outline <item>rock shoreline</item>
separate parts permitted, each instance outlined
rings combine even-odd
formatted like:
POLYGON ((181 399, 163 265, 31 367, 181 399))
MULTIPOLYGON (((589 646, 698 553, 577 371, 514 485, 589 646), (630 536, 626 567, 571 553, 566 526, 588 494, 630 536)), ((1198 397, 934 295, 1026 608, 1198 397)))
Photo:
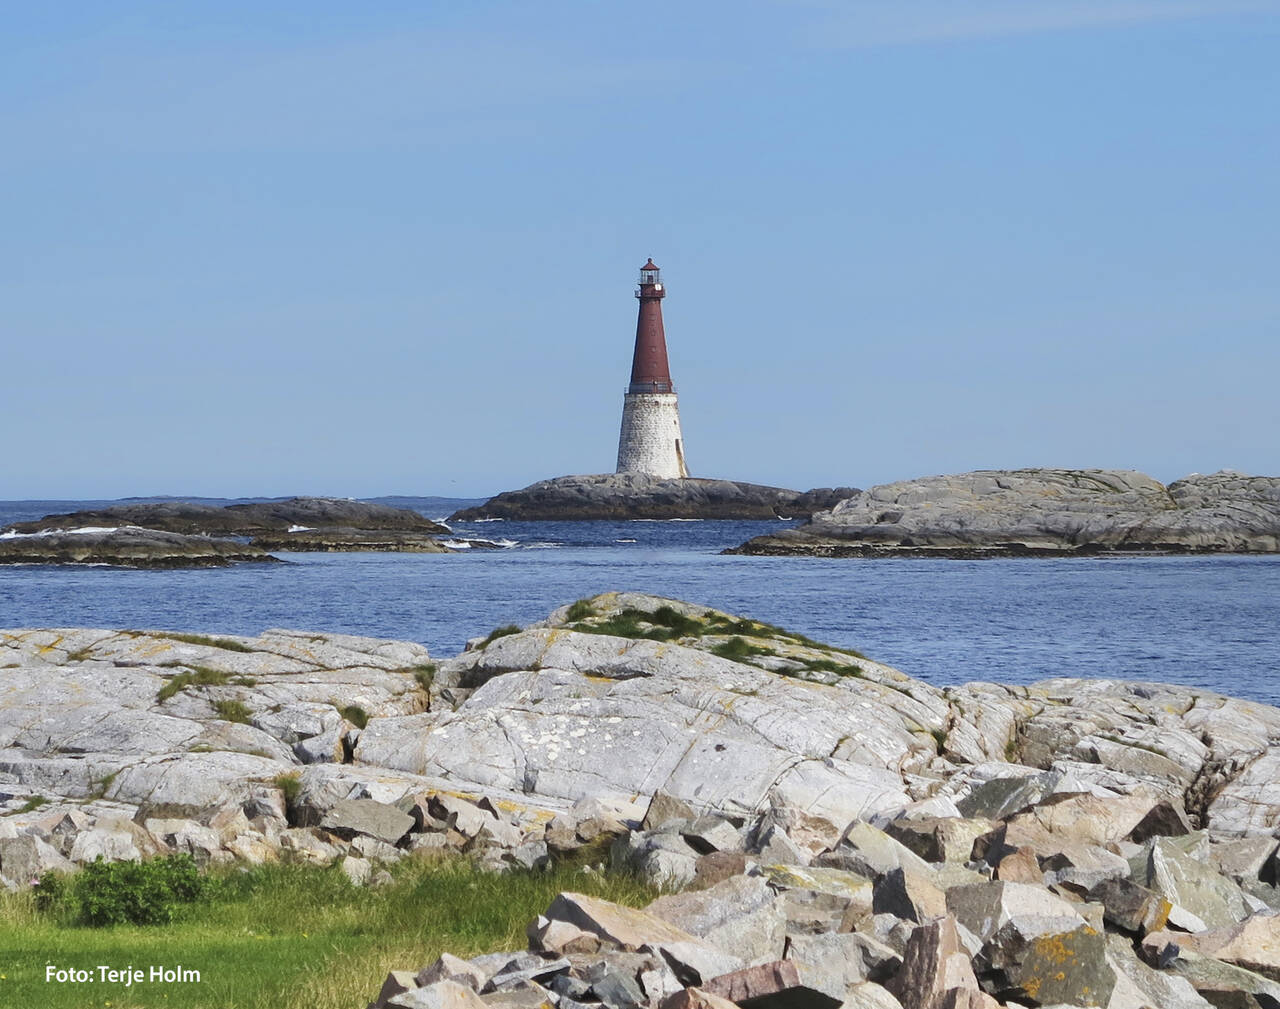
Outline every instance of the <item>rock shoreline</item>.
POLYGON ((344 499, 296 498, 272 502, 217 506, 177 501, 152 504, 125 504, 99 509, 46 516, 38 520, 16 523, 0 531, 0 564, 86 564, 159 569, 217 567, 235 563, 279 561, 270 552, 342 552, 361 551, 431 553, 454 552, 444 540, 452 536, 448 528, 408 509, 344 499))
POLYGON ((1280 478, 1251 477, 1229 471, 1186 477, 1167 486, 1139 472, 1112 470, 1025 469, 940 476, 876 486, 815 515, 806 524, 751 539, 725 553, 775 556, 992 558, 1163 554, 1280 553, 1280 478))
POLYGON ((242 563, 275 563, 279 561, 260 545, 236 540, 187 535, 141 528, 125 527, 114 529, 42 533, 15 537, 0 536, 0 564, 29 565, 63 564, 111 566, 152 569, 220 567, 242 563))
POLYGON ((435 662, 420 644, 275 629, 253 638, 88 629, 0 631, 0 877, 9 887, 89 861, 188 851, 200 862, 294 859, 338 865, 357 885, 376 884, 383 865, 432 853, 461 852, 498 871, 530 869, 587 846, 610 845, 608 861, 672 892, 640 911, 564 892, 528 928, 528 949, 393 971, 371 1005, 384 1009, 428 1006, 692 1009, 1097 1006, 1119 1009, 1276 1006, 1280 991, 1280 709, 1192 688, 1111 680, 1054 679, 1024 688, 979 682, 940 689, 862 656, 757 621, 675 600, 615 592, 562 607, 534 626, 498 630, 454 658, 435 662))
POLYGON ((788 518, 802 518, 859 492, 854 488, 821 488, 803 492, 736 481, 694 478, 662 479, 639 473, 564 476, 542 481, 519 490, 503 492, 479 506, 459 510, 449 517, 451 522, 501 519, 527 521, 566 521, 656 519, 711 519, 742 520, 788 518))

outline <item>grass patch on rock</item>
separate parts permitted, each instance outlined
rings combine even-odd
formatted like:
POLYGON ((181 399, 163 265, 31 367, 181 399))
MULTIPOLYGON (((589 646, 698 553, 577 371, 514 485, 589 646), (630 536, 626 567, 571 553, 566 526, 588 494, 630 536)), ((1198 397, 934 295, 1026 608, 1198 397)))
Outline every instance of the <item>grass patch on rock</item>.
POLYGON ((251 709, 242 701, 235 699, 222 699, 213 701, 213 707, 217 718, 224 721, 246 724, 249 723, 252 713, 251 709))
POLYGON ((85 986, 45 984, 45 964, 96 970, 96 964, 177 965, 201 971, 199 984, 141 984, 130 988, 94 984, 94 1006, 110 1001, 113 1007, 192 1009, 346 1009, 368 1003, 390 969, 419 969, 445 951, 464 956, 526 947, 525 926, 563 890, 583 892, 637 907, 658 895, 627 876, 583 871, 576 861, 542 873, 490 874, 463 859, 407 860, 392 869, 393 883, 381 888, 355 889, 338 869, 291 864, 222 868, 212 874, 207 890, 192 902, 175 902, 170 924, 92 926, 77 924, 66 907, 40 909, 33 893, 0 894, 0 948, 6 952, 0 1005, 79 1009, 87 1005, 85 986))
POLYGON ((512 624, 499 627, 491 631, 479 647, 483 648, 499 638, 519 633, 523 629, 517 625, 512 624))
POLYGON ((256 681, 250 677, 232 674, 205 666, 189 666, 186 671, 173 675, 160 689, 157 694, 157 702, 163 702, 190 686, 222 686, 227 685, 254 686, 256 681))
POLYGON ((160 636, 168 639, 190 644, 207 646, 240 653, 252 653, 254 649, 237 641, 230 639, 197 634, 170 632, 163 632, 160 636))
MULTIPOLYGON (((701 617, 688 616, 665 604, 652 612, 628 607, 608 617, 601 617, 594 613, 588 600, 579 600, 569 608, 566 618, 567 629, 581 632, 632 638, 667 641, 725 635, 762 640, 774 640, 781 644, 798 645, 865 659, 859 651, 827 645, 769 623, 708 611, 701 617)), ((856 666, 831 662, 831 671, 847 670, 840 675, 861 675, 862 671, 856 666)), ((741 654, 776 654, 773 650, 754 645, 763 650, 741 654)), ((823 668, 815 664, 811 668, 823 668)))
POLYGON ((766 648, 748 643, 746 639, 740 636, 734 636, 723 642, 713 647, 710 652, 720 657, 737 661, 756 655, 770 655, 775 654, 772 649, 766 648))
POLYGON ((366 727, 369 719, 367 712, 362 707, 353 704, 342 707, 338 710, 343 718, 357 728, 362 729, 366 727))

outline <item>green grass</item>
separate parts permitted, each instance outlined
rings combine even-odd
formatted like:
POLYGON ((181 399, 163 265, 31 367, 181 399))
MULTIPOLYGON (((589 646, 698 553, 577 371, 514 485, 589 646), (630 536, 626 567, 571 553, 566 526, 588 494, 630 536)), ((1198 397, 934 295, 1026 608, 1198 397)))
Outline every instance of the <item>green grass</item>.
POLYGON ((803 663, 808 670, 831 672, 843 677, 863 678, 865 674, 863 669, 859 665, 848 663, 837 663, 829 659, 820 659, 816 660, 800 658, 796 660, 803 663))
POLYGON ((338 871, 289 864, 218 871, 211 900, 178 908, 173 924, 152 926, 121 925, 96 928, 75 925, 57 914, 38 911, 31 893, 0 894, 0 1005, 55 1009, 171 1007, 177 1009, 350 1009, 372 1000, 389 969, 419 969, 445 950, 466 957, 488 951, 525 949, 524 927, 562 890, 574 890, 637 906, 657 896, 627 876, 586 874, 570 863, 547 873, 487 874, 460 860, 409 860, 393 869, 394 882, 385 888, 354 889, 338 871), (113 984, 61 985, 44 983, 46 963, 67 967, 179 965, 201 971, 201 982, 184 985, 145 984, 129 989, 113 984))
POLYGON ((572 604, 568 609, 566 618, 567 622, 575 622, 583 620, 594 615, 595 611, 588 599, 579 599, 572 604))
POLYGON ((50 801, 47 797, 40 795, 33 795, 19 808, 18 813, 25 813, 33 811, 48 803, 50 801))
POLYGON ((187 671, 173 675, 157 693, 157 701, 162 702, 172 697, 189 686, 218 686, 227 685, 254 686, 257 682, 251 677, 232 674, 206 666, 192 665, 186 667, 187 671))
POLYGON ((230 639, 194 634, 170 632, 164 632, 158 636, 185 643, 213 647, 229 651, 245 653, 251 653, 254 649, 239 642, 230 639))
POLYGON ((366 711, 361 707, 357 705, 348 705, 339 709, 339 713, 349 722, 357 728, 362 729, 366 727, 369 717, 366 711))
POLYGON ((744 637, 735 636, 722 643, 713 647, 710 652, 720 657, 733 660, 739 660, 756 655, 771 655, 776 654, 770 649, 748 643, 744 637))
POLYGON ((287 805, 291 805, 296 801, 301 790, 300 772, 291 772, 278 775, 274 778, 274 783, 283 793, 287 805))
POLYGON ((251 709, 241 701, 235 699, 225 700, 214 700, 213 707, 217 718, 225 721, 248 724, 252 713, 251 709))
POLYGON ((162 702, 172 697, 189 686, 215 686, 226 685, 230 679, 230 675, 224 672, 203 667, 194 670, 176 674, 169 679, 160 689, 157 694, 157 701, 162 702))
POLYGON ((434 663, 426 663, 410 667, 405 672, 412 675, 422 690, 429 692, 433 684, 435 675, 437 671, 437 665, 434 663))
POLYGON ((522 629, 520 626, 512 624, 499 627, 491 631, 481 644, 481 648, 485 647, 494 641, 502 637, 519 633, 522 629))
MULTIPOLYGON (((588 600, 579 600, 569 608, 567 617, 569 629, 581 632, 635 638, 670 640, 718 635, 779 640, 788 643, 865 658, 859 651, 827 645, 768 623, 712 613, 700 618, 687 616, 665 605, 652 612, 629 608, 605 619, 595 619, 588 600)), ((838 664, 823 660, 842 675, 862 675, 861 668, 848 664, 838 664)), ((742 654, 775 654, 770 649, 742 654)), ((810 668, 822 668, 814 663, 810 668)))

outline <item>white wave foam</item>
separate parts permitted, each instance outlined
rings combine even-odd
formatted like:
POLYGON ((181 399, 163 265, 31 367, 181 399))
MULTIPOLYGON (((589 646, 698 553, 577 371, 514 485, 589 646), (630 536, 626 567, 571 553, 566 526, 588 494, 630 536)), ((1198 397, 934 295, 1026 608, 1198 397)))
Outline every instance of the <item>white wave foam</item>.
POLYGON ((507 549, 513 548, 519 545, 517 541, 506 539, 491 539, 473 537, 467 540, 450 539, 441 541, 442 545, 456 549, 470 549, 475 546, 481 545, 507 549))
POLYGON ((491 517, 487 518, 482 518, 470 520, 477 523, 498 522, 505 521, 505 519, 501 517, 491 517))
POLYGON ((638 540, 631 538, 624 538, 622 539, 615 539, 614 542, 617 543, 636 543, 638 540))
POLYGON ((59 535, 75 535, 108 534, 126 530, 145 530, 141 527, 133 525, 114 527, 81 527, 69 529, 50 529, 29 533, 21 533, 11 529, 0 534, 0 539, 35 538, 59 535))
POLYGON ((308 526, 294 524, 288 528, 287 532, 292 533, 307 531, 313 531, 314 527, 306 527, 308 526))

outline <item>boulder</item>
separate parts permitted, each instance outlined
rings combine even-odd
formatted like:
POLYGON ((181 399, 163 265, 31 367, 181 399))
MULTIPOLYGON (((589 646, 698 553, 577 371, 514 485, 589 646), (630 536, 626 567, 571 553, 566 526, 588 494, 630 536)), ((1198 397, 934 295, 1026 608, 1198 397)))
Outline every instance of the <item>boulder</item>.
POLYGON ((387 1009, 485 1009, 486 1003, 470 988, 452 981, 444 980, 422 987, 414 988, 392 997, 384 1003, 387 1009))
POLYGON ((1191 856, 1169 839, 1155 837, 1132 862, 1132 878, 1169 901, 1172 906, 1168 919, 1171 924, 1189 931, 1201 931, 1233 924, 1244 920, 1250 913, 1243 893, 1238 885, 1215 871, 1211 864, 1191 856))
POLYGON ((787 935, 786 958, 815 966, 824 966, 838 974, 847 987, 866 981, 884 982, 898 972, 902 965, 902 956, 869 934, 857 932, 842 933, 827 932, 813 935, 787 935))
POLYGON ((702 891, 693 891, 661 897, 646 907, 646 912, 669 923, 720 950, 750 964, 774 961, 782 957, 785 938, 785 921, 778 897, 762 877, 734 876, 702 891))
POLYGON ((544 914, 549 921, 564 921, 625 951, 636 951, 645 946, 657 947, 669 942, 698 944, 698 940, 692 935, 656 915, 579 893, 563 892, 555 898, 544 914))
POLYGON ((6 883, 15 888, 29 886, 48 872, 73 872, 76 866, 66 859, 54 848, 46 842, 28 833, 9 838, 0 837, 0 882, 6 883))
POLYGON ((467 987, 477 992, 487 983, 491 973, 482 970, 469 961, 463 960, 446 952, 430 965, 421 969, 415 977, 416 986, 427 987, 441 981, 450 981, 467 987))
POLYGON ((745 968, 704 982, 702 988, 709 993, 726 999, 744 1009, 835 1009, 844 1002, 845 988, 839 977, 822 969, 791 961, 776 961, 745 968))
POLYGON ((923 817, 914 819, 897 819, 886 825, 885 832, 927 862, 967 862, 971 857, 974 841, 995 827, 995 822, 983 818, 941 817, 923 817))
POLYGON ((390 845, 395 845, 408 834, 414 825, 413 818, 392 805, 368 799, 345 799, 334 804, 323 817, 320 826, 338 836, 348 840, 360 835, 376 839, 390 845))
POLYGON ((1071 918, 1056 919, 1037 916, 1015 916, 985 941, 980 958, 983 987, 1003 1000, 1016 999, 1042 1005, 1107 1006, 1116 981, 1116 972, 1108 961, 1105 933, 1071 918))
POLYGON ((681 990, 667 997, 660 1005, 660 1009, 737 1009, 736 1004, 727 999, 695 987, 690 987, 681 990))
POLYGON ((944 1006, 985 1006, 993 1003, 984 1001, 968 954, 962 946, 955 918, 946 915, 921 925, 912 932, 902 956, 902 966, 885 987, 901 1002, 903 1009, 940 1009, 944 1006), (972 994, 960 996, 961 991, 972 994))

